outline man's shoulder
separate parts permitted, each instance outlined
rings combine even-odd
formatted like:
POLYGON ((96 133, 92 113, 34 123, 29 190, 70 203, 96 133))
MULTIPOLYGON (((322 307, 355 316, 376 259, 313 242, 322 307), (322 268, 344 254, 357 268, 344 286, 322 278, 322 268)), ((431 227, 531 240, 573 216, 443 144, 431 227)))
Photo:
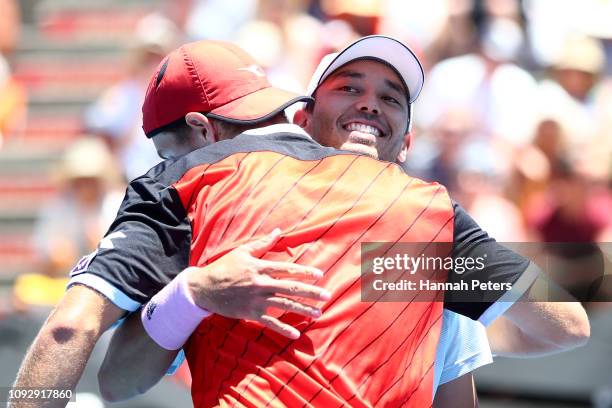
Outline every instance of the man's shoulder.
POLYGON ((295 125, 285 124, 280 124, 251 129, 231 139, 220 141, 190 152, 174 160, 166 160, 153 167, 145 174, 131 181, 131 186, 155 184, 165 186, 170 186, 179 180, 189 171, 194 168, 215 164, 232 157, 240 157, 246 154, 267 152, 285 156, 289 156, 302 160, 319 160, 327 156, 338 154, 348 154, 348 152, 341 152, 335 149, 321 146, 299 127, 295 125))
POLYGON ((446 186, 435 181, 427 181, 410 175, 406 173, 402 168, 398 166, 403 175, 409 179, 410 185, 412 192, 423 195, 433 195, 445 198, 444 199, 444 203, 445 207, 447 206, 452 207, 453 211, 457 210, 456 209, 454 200, 452 200, 446 186))

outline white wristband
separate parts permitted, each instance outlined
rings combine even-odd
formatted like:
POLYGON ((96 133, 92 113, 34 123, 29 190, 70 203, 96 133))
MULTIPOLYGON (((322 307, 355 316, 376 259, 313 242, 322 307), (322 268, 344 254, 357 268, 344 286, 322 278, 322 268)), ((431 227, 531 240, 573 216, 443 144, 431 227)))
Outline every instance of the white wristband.
POLYGON ((142 310, 141 317, 144 328, 151 338, 161 347, 168 350, 176 350, 182 347, 189 337, 201 322, 205 318, 212 313, 199 307, 192 298, 188 288, 187 277, 188 273, 184 271, 177 276, 148 302, 142 310))

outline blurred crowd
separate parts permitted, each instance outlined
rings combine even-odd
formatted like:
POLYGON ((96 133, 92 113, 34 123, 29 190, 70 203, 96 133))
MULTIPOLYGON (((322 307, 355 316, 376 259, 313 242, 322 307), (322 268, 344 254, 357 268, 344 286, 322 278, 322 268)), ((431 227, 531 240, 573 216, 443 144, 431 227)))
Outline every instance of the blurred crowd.
MULTIPOLYGON (((379 33, 400 38, 418 54, 426 70, 425 86, 414 110, 415 123, 406 171, 424 179, 442 182, 483 228, 500 241, 612 242, 612 39, 612 3, 602 0, 432 0, 426 3, 413 0, 162 0, 135 26, 132 38, 126 45, 126 68, 122 80, 106 90, 82 114, 83 138, 68 148, 62 161, 58 198, 43 209, 36 227, 35 242, 47 275, 62 276, 79 257, 94 248, 118 204, 116 191, 161 160, 142 132, 140 107, 147 81, 164 54, 183 42, 206 38, 233 41, 251 53, 267 71, 274 85, 302 92, 322 55, 343 47, 360 36, 379 33), (67 233, 58 236, 52 232, 60 228, 67 233)), ((27 95, 12 78, 4 57, 0 56, 0 142, 24 126, 27 95)), ((19 2, 0 0, 0 53, 8 56, 17 45, 19 33, 19 2)))

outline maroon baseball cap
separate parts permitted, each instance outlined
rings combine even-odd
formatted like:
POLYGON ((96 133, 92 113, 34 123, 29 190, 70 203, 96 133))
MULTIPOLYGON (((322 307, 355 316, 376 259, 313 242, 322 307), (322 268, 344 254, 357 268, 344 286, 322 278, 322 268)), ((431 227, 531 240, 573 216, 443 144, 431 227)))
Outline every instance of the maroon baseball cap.
POLYGON ((183 119, 188 112, 200 112, 209 117, 237 124, 255 124, 270 118, 296 102, 313 100, 310 97, 279 89, 271 86, 263 70, 249 54, 233 44, 217 41, 200 41, 186 44, 170 53, 160 64, 150 81, 142 108, 143 116, 143 129, 148 138, 160 132, 167 126, 183 119))

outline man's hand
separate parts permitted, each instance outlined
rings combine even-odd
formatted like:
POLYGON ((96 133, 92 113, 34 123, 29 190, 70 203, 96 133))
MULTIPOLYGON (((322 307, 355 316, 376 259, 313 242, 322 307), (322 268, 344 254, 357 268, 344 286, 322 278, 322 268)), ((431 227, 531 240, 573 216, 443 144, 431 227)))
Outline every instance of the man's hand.
MULTIPOLYGON (((101 294, 85 286, 74 285, 67 291, 62 300, 49 317, 43 326, 21 365, 14 388, 26 388, 30 387, 63 390, 74 390, 78 382, 92 350, 100 335, 124 313, 101 294)), ((44 403, 39 400, 36 406, 53 407, 64 407, 68 399, 55 399, 44 403)), ((8 403, 10 408, 31 407, 31 401, 12 401, 8 403)))
POLYGON ((232 318, 258 321, 267 327, 289 338, 299 338, 299 331, 266 313, 270 307, 299 314, 307 317, 316 318, 321 315, 320 309, 293 297, 300 297, 317 301, 328 301, 331 296, 327 291, 319 287, 292 279, 320 279, 324 274, 316 268, 285 262, 277 262, 259 259, 277 243, 281 230, 275 229, 270 235, 255 241, 240 246, 209 265, 201 268, 193 267, 188 269, 183 273, 189 273, 188 282, 191 295, 197 305, 211 312, 232 318))

